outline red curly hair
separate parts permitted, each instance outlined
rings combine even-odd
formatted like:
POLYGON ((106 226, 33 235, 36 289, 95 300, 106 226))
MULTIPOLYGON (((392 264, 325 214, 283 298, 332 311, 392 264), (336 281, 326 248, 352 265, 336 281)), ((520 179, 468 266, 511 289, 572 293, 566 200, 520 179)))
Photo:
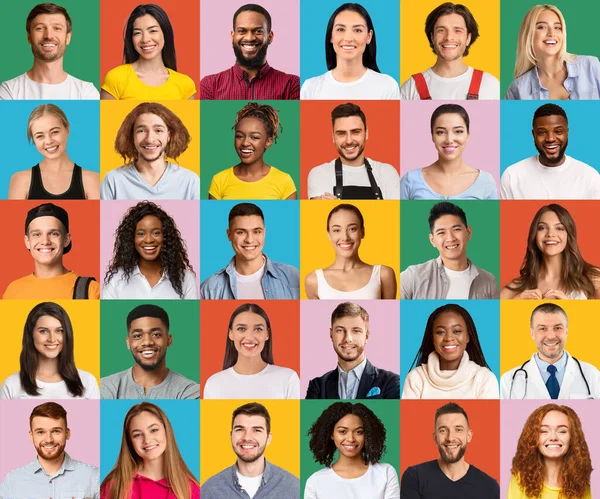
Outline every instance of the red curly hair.
POLYGON ((538 408, 528 417, 518 442, 516 454, 513 459, 511 472, 517 479, 520 488, 529 498, 536 498, 540 496, 543 489, 545 474, 545 461, 538 449, 542 420, 550 411, 557 411, 566 415, 569 421, 570 441, 568 450, 564 456, 559 478, 561 488, 559 499, 582 499, 590 487, 590 479, 592 468, 590 455, 579 417, 570 407, 554 404, 547 404, 538 408))

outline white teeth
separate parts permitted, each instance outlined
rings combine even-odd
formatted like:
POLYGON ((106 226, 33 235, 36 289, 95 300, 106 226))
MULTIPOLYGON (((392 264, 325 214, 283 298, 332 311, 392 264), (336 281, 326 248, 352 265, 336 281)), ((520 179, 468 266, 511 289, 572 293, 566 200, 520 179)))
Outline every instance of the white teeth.
POLYGON ((445 247, 449 250, 452 250, 458 247, 458 245, 451 245, 453 246, 449 246, 445 247))
POLYGON ((158 445, 151 445, 153 446, 145 447, 144 449, 145 451, 149 451, 154 449, 158 447, 158 445))
POLYGON ((459 346, 455 345, 451 345, 449 346, 444 346, 443 348, 446 350, 454 350, 459 346))

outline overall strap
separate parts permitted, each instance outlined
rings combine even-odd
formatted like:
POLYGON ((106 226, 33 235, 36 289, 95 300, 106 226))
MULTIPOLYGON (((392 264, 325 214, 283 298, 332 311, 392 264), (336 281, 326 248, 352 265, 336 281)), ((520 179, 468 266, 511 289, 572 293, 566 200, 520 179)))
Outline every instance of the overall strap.
POLYGON ((372 167, 365 156, 364 161, 367 172, 368 178, 376 200, 383 200, 382 192, 380 188, 377 184, 372 171, 372 167))
POLYGON ((469 88, 467 98, 467 100, 479 100, 479 93, 483 75, 483 71, 474 68, 469 88))
POLYGON ((341 159, 338 157, 335 161, 335 170, 336 184, 334 187, 334 191, 333 193, 338 199, 342 199, 343 193, 343 175, 341 159))
POLYGON ((415 83, 417 91, 421 100, 431 100, 431 98, 426 81, 422 73, 412 74, 412 77, 415 83))

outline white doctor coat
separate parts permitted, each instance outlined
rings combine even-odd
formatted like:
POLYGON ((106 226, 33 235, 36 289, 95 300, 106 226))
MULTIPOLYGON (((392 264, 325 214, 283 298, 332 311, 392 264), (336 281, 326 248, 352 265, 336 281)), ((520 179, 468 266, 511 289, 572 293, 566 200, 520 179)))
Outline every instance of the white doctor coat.
MULTIPOLYGON (((531 359, 523 368, 527 373, 527 384, 524 371, 515 372, 522 366, 515 367, 502 375, 500 383, 500 399, 507 399, 546 399, 550 400, 550 396, 534 357, 537 353, 532 355, 531 359)), ((564 376, 562 381, 558 399, 584 399, 591 398, 576 361, 569 354, 566 365, 564 376)), ((591 364, 581 361, 581 368, 590 387, 591 395, 594 399, 600 399, 600 371, 591 364)))

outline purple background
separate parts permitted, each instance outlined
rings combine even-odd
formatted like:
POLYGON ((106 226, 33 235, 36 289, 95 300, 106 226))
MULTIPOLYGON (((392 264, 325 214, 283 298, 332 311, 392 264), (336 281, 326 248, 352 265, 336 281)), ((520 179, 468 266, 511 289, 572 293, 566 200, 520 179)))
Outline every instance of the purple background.
MULTIPOLYGON (((506 497, 511 476, 510 472, 512 460, 516 450, 518 440, 526 420, 531 413, 538 407, 546 404, 542 400, 501 400, 501 407, 501 497, 506 497)), ((591 456, 592 464, 595 469, 591 476, 591 488, 594 493, 600 490, 600 476, 597 470, 600 459, 600 428, 597 423, 598 415, 598 401, 592 400, 560 400, 558 405, 565 405, 572 408, 580 418, 585 437, 591 456)))
MULTIPOLYGON (((345 300, 301 300, 301 398, 305 397, 309 381, 337 367, 337 355, 334 350, 330 337, 331 315, 336 306, 345 300)), ((366 356, 374 366, 394 372, 399 374, 400 350, 400 335, 399 331, 400 309, 399 302, 392 300, 351 300, 363 307, 369 314, 369 325, 370 335, 365 350, 366 356)))
MULTIPOLYGON (((239 7, 246 3, 238 0, 217 0, 212 2, 206 1, 201 1, 201 27, 200 32, 201 78, 207 75, 220 72, 232 66, 235 62, 230 35, 232 28, 233 15, 239 7)), ((299 0, 263 0, 257 3, 263 7, 270 13, 272 20, 273 41, 267 51, 267 62, 274 68, 284 72, 299 75, 300 71, 299 50, 300 31, 299 26, 299 0)))
MULTIPOLYGON (((26 465, 35 459, 37 453, 32 443, 29 439, 29 417, 34 407, 48 400, 0 400, 0 482, 11 469, 26 465)), ((99 467, 100 460, 99 423, 99 400, 61 400, 56 402, 64 407, 67 412, 68 427, 71 433, 71 437, 66 443, 65 450, 73 459, 99 467)))

